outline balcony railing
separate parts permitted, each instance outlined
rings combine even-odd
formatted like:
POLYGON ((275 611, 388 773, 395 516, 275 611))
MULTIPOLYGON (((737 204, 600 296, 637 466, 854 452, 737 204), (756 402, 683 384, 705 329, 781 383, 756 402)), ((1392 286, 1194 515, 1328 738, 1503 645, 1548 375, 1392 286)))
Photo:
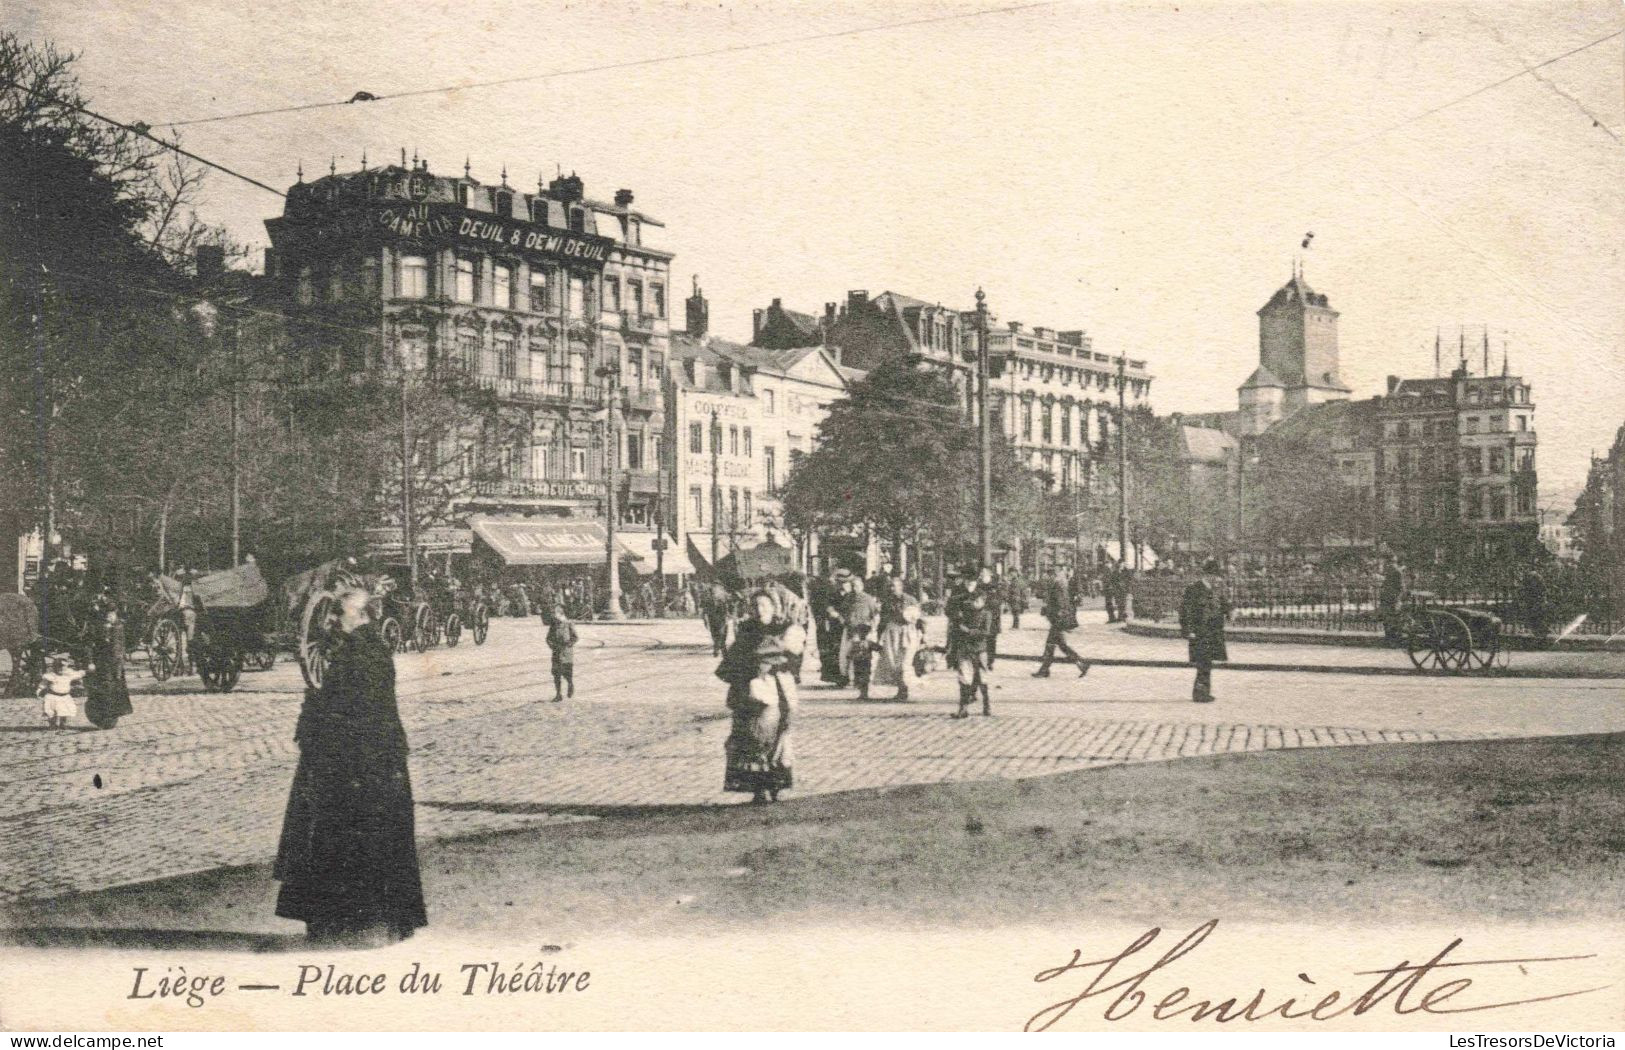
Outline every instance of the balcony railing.
POLYGON ((488 390, 503 399, 531 403, 559 403, 601 406, 604 402, 603 388, 595 384, 565 380, 539 379, 480 375, 471 378, 483 389, 488 390))
POLYGON ((602 481, 586 479, 527 479, 497 478, 477 481, 473 483, 474 496, 486 498, 530 499, 601 499, 605 493, 602 481))
POLYGON ((662 402, 662 395, 658 387, 650 386, 628 387, 624 389, 626 407, 633 410, 646 411, 653 411, 660 407, 662 402))
POLYGON ((654 314, 628 310, 621 313, 621 324, 623 332, 634 333, 652 333, 660 319, 654 314))

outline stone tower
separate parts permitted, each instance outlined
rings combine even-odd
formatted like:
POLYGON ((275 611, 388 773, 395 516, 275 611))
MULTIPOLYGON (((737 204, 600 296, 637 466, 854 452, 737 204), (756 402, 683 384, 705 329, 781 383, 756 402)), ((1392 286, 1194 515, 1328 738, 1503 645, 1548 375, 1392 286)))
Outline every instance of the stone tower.
POLYGON ((1260 364, 1264 372, 1278 381, 1284 389, 1283 406, 1286 415, 1308 404, 1347 399, 1351 392, 1340 377, 1337 330, 1338 312, 1330 307, 1327 297, 1311 290, 1296 267, 1291 280, 1281 287, 1258 313, 1260 321, 1260 364))

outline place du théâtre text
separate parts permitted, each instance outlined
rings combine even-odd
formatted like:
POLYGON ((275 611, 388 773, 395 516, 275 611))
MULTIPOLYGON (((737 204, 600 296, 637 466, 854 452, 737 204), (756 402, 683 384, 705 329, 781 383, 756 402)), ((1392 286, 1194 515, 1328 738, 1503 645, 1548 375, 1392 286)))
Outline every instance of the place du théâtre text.
POLYGON ((133 967, 128 1000, 173 1001, 190 1008, 201 1008, 226 996, 282 994, 296 998, 373 998, 433 995, 488 996, 535 994, 572 995, 589 991, 591 971, 566 969, 547 962, 505 964, 487 961, 463 963, 450 973, 426 969, 416 961, 403 972, 349 971, 332 964, 300 964, 281 980, 247 980, 220 973, 190 973, 185 966, 133 967))

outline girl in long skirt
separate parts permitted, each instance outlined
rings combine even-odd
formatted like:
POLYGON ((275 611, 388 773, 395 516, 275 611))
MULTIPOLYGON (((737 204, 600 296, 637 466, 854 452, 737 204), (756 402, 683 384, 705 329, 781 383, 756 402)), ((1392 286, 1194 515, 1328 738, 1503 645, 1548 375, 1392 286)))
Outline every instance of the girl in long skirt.
POLYGON ((889 592, 881 600, 880 628, 877 653, 871 680, 872 685, 896 687, 896 700, 908 701, 911 680, 914 676, 914 654, 920 648, 921 634, 920 627, 921 615, 918 602, 905 592, 902 578, 894 577, 890 579, 889 592))
POLYGON ((803 629, 779 615, 778 607, 771 593, 760 590, 751 596, 750 615, 739 622, 734 639, 715 673, 729 685, 726 703, 733 716, 731 731, 725 745, 725 791, 750 793, 754 803, 777 801, 780 792, 792 786, 791 722, 798 697, 790 667, 805 646, 803 629))

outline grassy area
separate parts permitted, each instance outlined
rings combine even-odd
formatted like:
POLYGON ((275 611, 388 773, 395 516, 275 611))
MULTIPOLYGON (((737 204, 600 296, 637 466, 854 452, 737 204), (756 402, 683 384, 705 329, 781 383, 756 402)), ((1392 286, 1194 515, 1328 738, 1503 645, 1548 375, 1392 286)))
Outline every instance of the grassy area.
MULTIPOLYGON (((489 932, 538 929, 563 938, 601 930, 678 932, 701 925, 816 920, 870 924, 974 926, 1107 912, 1117 918, 1165 925, 1189 918, 1371 922, 1468 917, 1514 920, 1620 918, 1625 907, 1625 734, 1512 741, 1373 746, 1244 754, 1104 769, 1025 781, 915 787, 789 801, 774 807, 624 811, 590 823, 437 844, 423 855, 432 925, 489 932)), ((275 890, 264 867, 219 872, 16 910, 12 925, 106 925, 265 931, 275 890)))

